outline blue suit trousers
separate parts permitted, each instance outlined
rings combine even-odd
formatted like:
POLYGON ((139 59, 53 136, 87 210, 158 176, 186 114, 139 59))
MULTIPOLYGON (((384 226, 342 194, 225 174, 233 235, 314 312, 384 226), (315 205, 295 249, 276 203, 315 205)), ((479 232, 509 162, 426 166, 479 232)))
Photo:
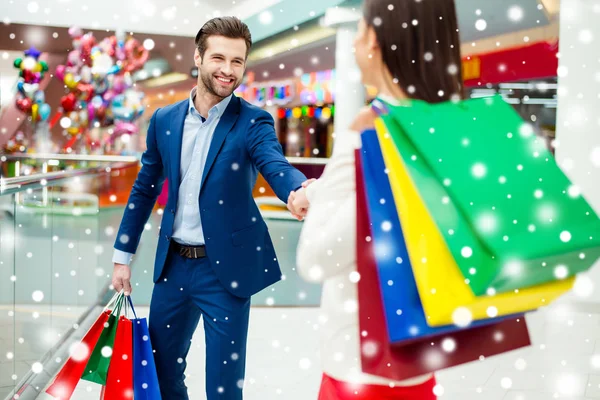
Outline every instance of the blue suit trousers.
POLYGON ((209 258, 191 259, 184 258, 171 249, 168 255, 163 274, 154 287, 150 307, 149 326, 151 342, 155 353, 155 361, 163 400, 189 400, 186 386, 184 382, 187 356, 192 343, 192 337, 202 316, 204 322, 206 354, 206 392, 207 400, 241 400, 243 396, 247 337, 250 307, 250 298, 241 298, 233 295, 222 286, 211 266, 209 258))

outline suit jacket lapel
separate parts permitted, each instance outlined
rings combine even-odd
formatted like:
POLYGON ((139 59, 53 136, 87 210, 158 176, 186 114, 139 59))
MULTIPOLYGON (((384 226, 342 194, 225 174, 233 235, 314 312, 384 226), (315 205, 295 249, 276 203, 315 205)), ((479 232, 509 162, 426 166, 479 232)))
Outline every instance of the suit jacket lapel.
POLYGON ((228 133, 230 132, 239 115, 240 105, 240 99, 234 95, 233 96, 225 111, 221 117, 213 135, 203 172, 201 184, 201 192, 204 186, 204 183, 228 133))
POLYGON ((185 119, 188 112, 189 99, 181 102, 174 107, 173 114, 171 121, 169 134, 172 139, 168 142, 171 144, 170 153, 170 160, 171 164, 169 180, 171 182, 170 187, 174 189, 174 193, 178 193, 181 178, 180 175, 181 153, 182 142, 185 119))

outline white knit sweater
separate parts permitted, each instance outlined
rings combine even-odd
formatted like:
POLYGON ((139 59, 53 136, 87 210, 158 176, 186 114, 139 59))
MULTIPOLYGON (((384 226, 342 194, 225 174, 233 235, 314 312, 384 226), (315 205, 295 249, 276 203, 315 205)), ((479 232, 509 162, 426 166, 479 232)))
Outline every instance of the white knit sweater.
POLYGON ((363 373, 361 369, 357 295, 357 282, 351 280, 351 273, 356 271, 356 208, 355 163, 354 150, 360 147, 360 134, 354 130, 337 134, 333 153, 321 177, 316 181, 307 187, 307 195, 310 205, 301 234, 297 251, 297 263, 299 274, 305 279, 312 282, 322 282, 323 286, 319 323, 321 338, 321 355, 324 372, 335 379, 358 384, 371 384, 404 386, 420 384, 431 378, 431 374, 399 382, 363 373))

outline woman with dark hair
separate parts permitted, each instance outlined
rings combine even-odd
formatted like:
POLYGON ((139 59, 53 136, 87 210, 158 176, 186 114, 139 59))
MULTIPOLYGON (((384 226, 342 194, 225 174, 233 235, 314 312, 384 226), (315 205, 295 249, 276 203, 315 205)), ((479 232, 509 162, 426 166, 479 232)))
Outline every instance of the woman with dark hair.
MULTIPOLYGON (((360 132, 372 128, 376 113, 367 106, 359 113, 347 132, 337 132, 333 154, 321 178, 309 184, 306 190, 291 196, 289 200, 295 207, 310 208, 305 220, 297 252, 297 262, 300 275, 310 281, 323 283, 321 314, 319 318, 322 340, 321 357, 324 371, 319 400, 368 399, 430 400, 436 398, 434 393, 435 379, 431 374, 404 381, 394 381, 363 373, 361 369, 357 295, 356 250, 356 199, 354 150, 360 147, 360 132)), ((393 104, 402 99, 411 98, 434 103, 462 98, 460 46, 454 0, 365 0, 363 17, 359 23, 355 44, 355 56, 362 75, 362 83, 376 87, 380 100, 393 104)))

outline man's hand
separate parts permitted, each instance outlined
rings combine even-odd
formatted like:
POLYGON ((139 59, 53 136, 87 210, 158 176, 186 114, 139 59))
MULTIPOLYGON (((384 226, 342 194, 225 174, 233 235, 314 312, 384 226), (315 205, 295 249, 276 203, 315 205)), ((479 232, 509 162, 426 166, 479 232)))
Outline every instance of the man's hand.
POLYGON ((114 266, 112 278, 112 284, 115 290, 119 292, 124 289, 124 294, 129 296, 132 290, 130 282, 131 276, 131 272, 129 266, 123 264, 115 263, 114 262, 114 266))
POLYGON ((291 192, 288 200, 287 206, 290 211, 294 217, 300 221, 302 221, 306 215, 309 207, 309 203, 306 197, 305 189, 301 188, 295 192, 291 192))
POLYGON ((302 183, 302 188, 297 190, 296 192, 290 192, 288 199, 287 206, 290 211, 294 217, 300 221, 305 217, 308 211, 309 206, 309 202, 306 196, 305 188, 317 180, 315 179, 309 179, 302 183))

